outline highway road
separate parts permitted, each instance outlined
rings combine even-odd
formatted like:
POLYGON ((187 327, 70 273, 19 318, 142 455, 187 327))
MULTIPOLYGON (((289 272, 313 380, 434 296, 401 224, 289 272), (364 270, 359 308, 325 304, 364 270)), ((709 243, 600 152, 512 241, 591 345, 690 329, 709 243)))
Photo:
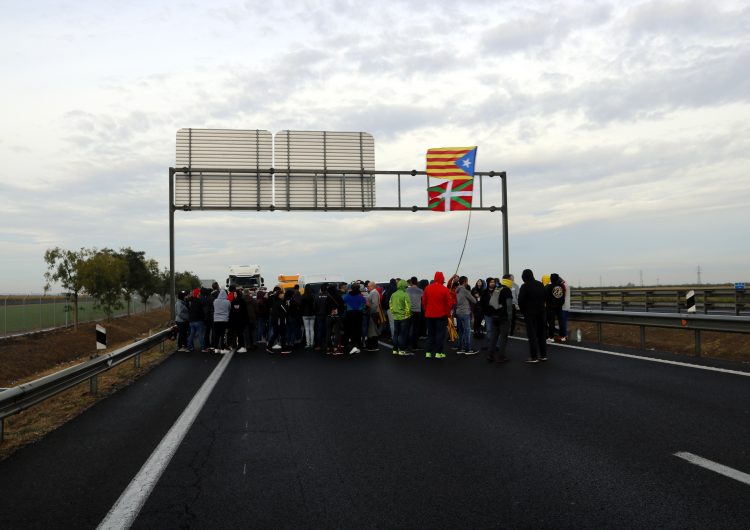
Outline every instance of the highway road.
POLYGON ((525 365, 526 342, 511 342, 511 363, 488 365, 482 356, 462 357, 452 354, 445 361, 394 357, 385 350, 334 359, 306 351, 284 358, 263 353, 236 354, 223 363, 214 355, 176 354, 129 387, 104 400, 35 445, 25 448, 0 464, 0 528, 96 528, 103 520, 116 526, 127 521, 116 506, 124 491, 134 492, 142 505, 133 528, 570 528, 747 528, 750 516, 750 380, 747 374, 681 366, 552 345, 547 364, 525 365), (136 477, 201 387, 206 399, 173 455, 159 453, 144 470, 158 477, 152 492, 136 477), (216 387, 205 386, 213 373, 216 387))

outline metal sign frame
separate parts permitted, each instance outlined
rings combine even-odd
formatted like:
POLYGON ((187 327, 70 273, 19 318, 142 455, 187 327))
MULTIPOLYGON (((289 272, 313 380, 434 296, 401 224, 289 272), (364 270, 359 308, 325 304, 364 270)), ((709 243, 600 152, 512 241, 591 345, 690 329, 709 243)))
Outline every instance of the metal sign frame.
MULTIPOLYGON (((409 211, 414 213, 422 211, 432 211, 426 206, 407 206, 402 203, 401 188, 402 176, 425 176, 427 187, 430 187, 430 178, 425 171, 409 170, 399 171, 346 170, 294 169, 290 170, 234 168, 207 168, 185 167, 179 168, 169 167, 169 214, 170 292, 172 318, 175 312, 175 259, 174 220, 176 211, 269 211, 340 212, 382 212, 409 211), (262 204, 259 195, 254 206, 232 206, 231 201, 232 188, 231 183, 233 178, 248 180, 256 179, 259 187, 261 178, 273 177, 279 175, 286 179, 287 185, 290 177, 310 175, 314 182, 315 190, 320 185, 325 190, 326 182, 330 177, 342 179, 344 188, 347 179, 360 177, 360 184, 365 177, 385 176, 396 179, 398 191, 397 206, 376 206, 374 199, 374 183, 372 200, 367 202, 364 192, 365 187, 361 183, 362 195, 358 204, 346 205, 346 193, 341 194, 341 206, 328 205, 324 196, 323 206, 296 206, 287 201, 286 205, 262 204), (201 203, 195 205, 191 200, 183 204, 175 204, 175 182, 178 177, 191 179, 196 178, 200 181, 201 174, 210 174, 214 177, 224 175, 229 181, 227 206, 214 206, 201 203)), ((502 212, 503 268, 504 275, 509 273, 508 215, 507 192, 507 172, 475 172, 474 177, 479 186, 479 207, 472 206, 470 211, 502 212), (501 181, 502 191, 502 205, 485 206, 483 198, 483 178, 493 179, 498 177, 501 181)))

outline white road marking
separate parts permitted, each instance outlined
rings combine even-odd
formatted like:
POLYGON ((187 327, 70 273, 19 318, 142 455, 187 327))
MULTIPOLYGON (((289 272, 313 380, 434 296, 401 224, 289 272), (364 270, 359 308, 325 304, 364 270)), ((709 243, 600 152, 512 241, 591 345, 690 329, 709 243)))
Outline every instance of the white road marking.
POLYGON ((748 485, 750 485, 750 474, 745 473, 729 467, 698 456, 688 452, 676 452, 674 455, 693 464, 710 470, 748 485))
POLYGON ((174 454, 197 417, 232 357, 234 353, 227 353, 220 361, 154 451, 99 525, 97 530, 112 529, 127 529, 131 527, 139 513, 174 454))
MULTIPOLYGON (((712 371, 750 377, 750 372, 741 371, 721 368, 667 360, 643 356, 622 353, 599 349, 559 343, 547 344, 550 346, 575 349, 600 353, 616 356, 672 365, 680 366, 708 371, 712 371)), ((518 340, 528 341, 528 339, 517 337, 509 337, 518 340)))

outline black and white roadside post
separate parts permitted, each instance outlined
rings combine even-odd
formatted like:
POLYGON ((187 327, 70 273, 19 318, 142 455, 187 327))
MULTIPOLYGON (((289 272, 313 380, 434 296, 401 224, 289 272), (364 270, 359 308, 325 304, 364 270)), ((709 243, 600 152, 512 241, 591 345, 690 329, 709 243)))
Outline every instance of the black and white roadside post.
MULTIPOLYGON (((688 314, 695 314, 696 312, 695 294, 694 290, 691 290, 686 293, 686 308, 688 314)), ((700 356, 701 352, 701 338, 699 329, 694 329, 695 351, 695 356, 700 356)))
MULTIPOLYGON (((92 354, 92 359, 98 356, 98 351, 106 349, 107 342, 106 333, 106 328, 98 324, 97 323, 95 327, 96 333, 96 348, 97 352, 93 355, 92 354)), ((90 392, 92 395, 96 395, 98 390, 98 377, 95 375, 90 378, 90 392)))

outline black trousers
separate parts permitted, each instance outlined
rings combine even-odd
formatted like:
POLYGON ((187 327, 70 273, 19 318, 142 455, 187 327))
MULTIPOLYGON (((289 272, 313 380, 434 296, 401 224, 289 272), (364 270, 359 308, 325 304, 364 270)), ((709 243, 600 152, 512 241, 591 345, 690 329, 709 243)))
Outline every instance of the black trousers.
POLYGON ((345 324, 346 345, 348 350, 354 347, 358 347, 361 343, 362 335, 362 319, 363 313, 360 311, 350 311, 352 310, 346 312, 344 318, 345 324))
POLYGON ((410 346, 413 350, 418 348, 418 341, 423 325, 422 316, 422 312, 412 312, 411 320, 410 333, 410 346))
POLYGON ((228 322, 224 321, 220 321, 218 322, 214 322, 213 327, 213 347, 216 349, 224 349, 226 346, 226 340, 225 336, 228 324, 228 322))
POLYGON ((560 334, 562 334, 562 307, 558 308, 546 308, 547 320, 547 329, 549 338, 554 338, 555 334, 555 319, 560 327, 560 334))
POLYGON ((525 314, 524 317, 529 346, 530 357, 534 359, 547 356, 546 349, 546 325, 544 312, 536 314, 525 314))

